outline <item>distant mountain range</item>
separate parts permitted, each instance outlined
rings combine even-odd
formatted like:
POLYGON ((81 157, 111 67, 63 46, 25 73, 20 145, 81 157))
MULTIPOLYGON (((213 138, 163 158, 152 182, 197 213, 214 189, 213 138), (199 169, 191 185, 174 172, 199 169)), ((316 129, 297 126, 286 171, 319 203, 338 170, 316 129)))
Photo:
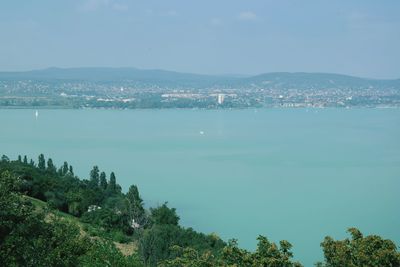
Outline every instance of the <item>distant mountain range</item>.
POLYGON ((46 69, 20 72, 0 72, 0 80, 67 80, 82 81, 105 82, 111 82, 132 81, 140 83, 152 84, 160 86, 189 86, 197 88, 202 87, 218 86, 229 87, 250 87, 272 88, 289 89, 293 88, 300 89, 320 88, 318 89, 331 88, 340 88, 344 87, 349 88, 384 88, 400 89, 400 79, 387 80, 381 79, 370 79, 338 74, 324 73, 306 73, 298 72, 294 73, 284 72, 267 73, 254 76, 246 77, 235 75, 204 75, 188 73, 183 73, 156 69, 152 70, 146 70, 134 68, 107 68, 50 68, 46 69))
POLYGON ((239 82, 243 84, 253 84, 257 86, 264 86, 276 88, 296 88, 300 89, 305 88, 317 88, 321 89, 326 88, 341 88, 345 87, 349 88, 395 88, 400 89, 400 79, 387 80, 383 79, 373 79, 363 78, 339 74, 325 73, 311 73, 297 72, 295 73, 283 72, 277 73, 268 73, 241 79, 239 82))

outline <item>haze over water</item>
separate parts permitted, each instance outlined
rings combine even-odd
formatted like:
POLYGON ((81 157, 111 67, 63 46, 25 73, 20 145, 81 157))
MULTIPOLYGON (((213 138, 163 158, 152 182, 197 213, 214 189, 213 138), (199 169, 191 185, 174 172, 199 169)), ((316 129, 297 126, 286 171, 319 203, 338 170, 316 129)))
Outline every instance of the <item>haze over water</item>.
POLYGON ((255 249, 257 235, 262 234, 274 241, 286 239, 294 245, 294 256, 306 266, 322 259, 322 251, 319 244, 327 234, 335 238, 344 238, 348 227, 357 227, 366 234, 377 234, 391 239, 400 245, 400 220, 398 204, 400 200, 400 109, 260 109, 254 110, 40 110, 36 120, 34 110, 0 110, 0 153, 15 159, 18 154, 26 154, 37 162, 38 154, 43 153, 54 160, 59 167, 64 160, 72 164, 76 174, 86 179, 92 166, 97 165, 108 174, 113 170, 125 192, 130 184, 137 184, 147 206, 153 206, 168 201, 171 206, 177 208, 182 224, 208 233, 215 232, 225 239, 238 238, 240 246, 255 249))

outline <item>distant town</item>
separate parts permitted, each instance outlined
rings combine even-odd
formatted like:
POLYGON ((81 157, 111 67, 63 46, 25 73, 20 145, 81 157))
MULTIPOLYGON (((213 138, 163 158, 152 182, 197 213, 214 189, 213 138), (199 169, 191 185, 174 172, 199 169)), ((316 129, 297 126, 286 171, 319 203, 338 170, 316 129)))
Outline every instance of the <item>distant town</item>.
POLYGON ((335 74, 275 73, 243 78, 207 76, 182 74, 165 71, 152 72, 150 76, 147 71, 135 70, 123 70, 126 75, 122 76, 115 75, 119 70, 114 70, 111 76, 107 70, 93 70, 82 74, 75 70, 72 75, 70 69, 57 69, 23 73, 0 73, 0 108, 22 108, 26 107, 41 108, 107 108, 124 109, 147 108, 195 108, 206 109, 235 108, 314 107, 318 108, 331 107, 400 107, 400 80, 371 80, 335 74))

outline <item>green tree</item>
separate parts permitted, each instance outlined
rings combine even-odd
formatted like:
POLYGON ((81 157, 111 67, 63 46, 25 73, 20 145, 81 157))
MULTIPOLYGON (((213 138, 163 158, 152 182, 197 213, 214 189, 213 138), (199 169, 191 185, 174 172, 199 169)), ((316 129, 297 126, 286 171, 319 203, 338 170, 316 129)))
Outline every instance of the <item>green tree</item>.
POLYGON ((46 169, 46 165, 45 158, 43 154, 40 154, 38 158, 38 168, 43 171, 46 169))
MULTIPOLYGON (((397 246, 391 240, 383 239, 379 236, 375 235, 371 235, 364 237, 362 233, 356 228, 349 228, 348 231, 351 235, 351 239, 338 240, 336 241, 328 235, 321 244, 324 254, 326 267, 337 267, 341 266, 352 267, 362 267, 366 266, 371 267, 400 266, 400 254, 397 250, 397 246)), ((323 265, 319 263, 321 267, 323 265)))
POLYGON ((70 190, 70 191, 66 193, 66 198, 68 205, 68 213, 69 213, 75 216, 81 216, 87 209, 87 207, 83 201, 85 197, 85 191, 80 188, 75 190, 70 190))
POLYGON ((18 155, 18 162, 22 163, 20 162, 22 162, 22 158, 21 155, 18 155))
POLYGON ((236 266, 247 267, 253 266, 253 261, 251 253, 245 250, 238 247, 238 243, 236 239, 232 239, 228 241, 228 245, 222 250, 222 258, 225 264, 229 266, 236 266))
POLYGON ((10 160, 6 155, 2 155, 1 160, 4 162, 9 162, 10 160))
POLYGON ((73 168, 70 164, 69 169, 69 174, 72 176, 74 176, 74 173, 73 168))
POLYGON ((297 267, 302 266, 299 262, 292 262, 291 259, 293 255, 291 251, 292 246, 287 240, 280 241, 280 248, 275 243, 271 242, 265 237, 260 235, 257 239, 258 239, 257 251, 253 255, 253 260, 254 260, 253 264, 256 266, 262 266, 266 267, 270 266, 283 267, 297 267))
POLYGON ((107 188, 107 180, 105 172, 101 172, 100 175, 100 185, 101 189, 106 190, 107 188))
POLYGON ((228 245, 223 249, 222 254, 222 258, 225 264, 229 266, 233 266, 250 267, 254 266, 275 267, 298 267, 302 266, 300 263, 291 261, 293 255, 291 251, 292 246, 289 242, 284 240, 280 242, 280 248, 274 243, 270 242, 267 238, 263 236, 258 236, 258 243, 256 252, 252 253, 245 250, 239 248, 235 239, 229 241, 228 245))
POLYGON ((65 160, 63 164, 61 171, 62 169, 61 174, 63 175, 67 175, 68 173, 68 168, 69 170, 68 164, 65 160))
POLYGON ((45 217, 50 215, 41 211, 34 210, 32 203, 17 193, 20 182, 9 173, 5 172, 0 175, 0 266, 77 266, 79 262, 76 258, 85 253, 89 245, 89 240, 80 238, 79 230, 76 226, 59 219, 53 215, 51 221, 46 221, 45 217))
POLYGON ((115 193, 117 190, 116 178, 114 172, 111 172, 110 177, 110 181, 109 181, 107 189, 112 193, 115 193))
POLYGON ((25 155, 23 159, 23 163, 27 165, 28 163, 27 156, 25 155))
POLYGON ((138 189, 136 185, 131 185, 128 192, 126 195, 127 198, 129 203, 129 211, 131 219, 132 219, 137 223, 141 225, 143 225, 143 224, 145 220, 145 211, 143 205, 143 201, 139 194, 139 193, 138 189))
POLYGON ((170 248, 174 245, 178 245, 178 241, 180 233, 179 227, 175 225, 155 225, 149 229, 145 230, 139 241, 139 252, 146 266, 156 266, 160 262, 171 257, 171 253, 170 248))
POLYGON ((151 215, 151 219, 154 224, 163 225, 178 225, 180 219, 176 212, 176 208, 170 208, 167 206, 167 202, 164 203, 164 204, 156 208, 152 208, 150 209, 151 215))
POLYGON ((99 170, 98 166, 94 166, 92 170, 90 172, 90 183, 91 187, 95 188, 99 186, 99 170))
POLYGON ((89 223, 100 226, 105 229, 109 231, 116 230, 126 231, 128 226, 128 217, 123 213, 116 212, 116 209, 106 208, 102 208, 89 212, 87 212, 81 217, 83 222, 89 223))
MULTIPOLYGON (((195 267, 208 267, 225 266, 215 258, 213 254, 209 252, 200 253, 194 249, 189 247, 183 248, 179 246, 175 245, 170 249, 174 255, 172 259, 166 260, 157 265, 160 267, 188 267, 186 266, 195 267)), ((234 263, 238 266, 244 266, 234 263)))
POLYGON ((143 266, 138 258, 133 257, 135 256, 126 257, 117 249, 113 243, 105 241, 94 241, 93 247, 89 252, 80 258, 81 265, 87 267, 113 266, 124 267, 139 267, 143 266))
POLYGON ((51 158, 49 158, 47 162, 47 170, 49 173, 54 174, 56 173, 56 168, 51 158))
POLYGON ((2 173, 0 173, 0 248, 4 241, 4 240, 10 232, 12 232, 15 223, 23 223, 26 218, 31 210, 31 208, 22 201, 16 191, 18 191, 18 187, 17 180, 13 177, 9 171, 5 171, 2 173))

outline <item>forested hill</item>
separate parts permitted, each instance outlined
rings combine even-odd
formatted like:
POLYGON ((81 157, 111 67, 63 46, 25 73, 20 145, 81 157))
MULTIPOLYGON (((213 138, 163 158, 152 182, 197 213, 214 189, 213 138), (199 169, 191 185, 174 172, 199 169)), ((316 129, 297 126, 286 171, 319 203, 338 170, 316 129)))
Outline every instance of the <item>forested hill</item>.
POLYGON ((244 85, 255 85, 259 87, 264 87, 280 89, 289 89, 293 88, 300 89, 313 89, 352 88, 359 89, 366 88, 388 89, 388 88, 400 90, 400 79, 387 80, 381 79, 371 79, 339 74, 327 73, 313 73, 297 72, 293 73, 285 72, 276 72, 274 73, 267 73, 238 80, 236 83, 244 85))
POLYGON ((130 81, 145 84, 151 84, 170 87, 179 86, 202 87, 206 87, 216 83, 222 83, 228 79, 224 76, 205 75, 170 71, 157 69, 145 70, 134 68, 112 68, 99 67, 95 68, 49 68, 45 69, 20 72, 0 72, 0 80, 31 80, 52 81, 56 80, 63 81, 81 81, 104 82, 113 82, 130 81))
POLYGON ((254 86, 281 89, 287 89, 294 88, 298 89, 327 88, 383 88, 396 88, 400 90, 400 79, 377 79, 363 78, 346 75, 330 73, 281 72, 273 72, 250 76, 220 75, 207 75, 187 73, 156 69, 152 69, 148 70, 135 68, 109 68, 105 67, 87 68, 54 68, 17 72, 0 72, 0 80, 7 81, 13 80, 16 81, 31 80, 46 81, 82 81, 105 82, 118 82, 127 81, 136 82, 140 84, 151 84, 163 87, 191 87, 195 88, 218 87, 222 88, 231 87, 235 88, 242 87, 250 87, 254 86))
MULTIPOLYGON (((202 267, 211 266, 268 266, 281 267, 302 266, 293 260, 292 245, 284 240, 276 244, 261 236, 257 237, 258 243, 256 251, 252 252, 240 248, 235 238, 226 243, 215 234, 204 234, 179 225, 179 217, 176 210, 165 204, 145 210, 137 185, 132 185, 125 194, 118 184, 116 175, 112 172, 108 176, 95 165, 89 174, 89 179, 81 179, 74 175, 73 167, 66 162, 58 169, 51 159, 40 154, 37 161, 20 156, 14 161, 3 155, 0 161, 0 266, 137 266, 183 267, 190 266, 202 267)), ((349 228, 351 238, 337 241, 327 236, 321 244, 324 254, 324 262, 319 262, 316 266, 400 266, 400 255, 395 244, 378 236, 363 236, 359 229, 349 228)))

